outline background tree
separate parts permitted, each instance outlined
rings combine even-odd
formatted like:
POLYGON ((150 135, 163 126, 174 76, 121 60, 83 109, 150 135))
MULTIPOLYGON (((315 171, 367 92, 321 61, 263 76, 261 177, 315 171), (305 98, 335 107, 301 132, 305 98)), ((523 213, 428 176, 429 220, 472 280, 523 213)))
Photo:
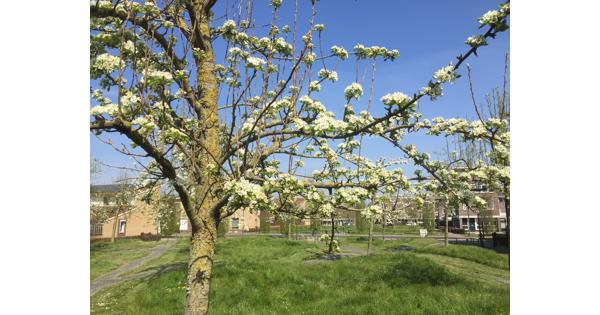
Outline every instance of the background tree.
POLYGON ((225 237, 226 234, 229 230, 230 223, 230 219, 226 218, 219 222, 218 229, 217 233, 218 237, 225 237))
POLYGON ((122 171, 117 178, 115 182, 116 182, 118 186, 118 190, 114 196, 113 217, 113 226, 111 236, 111 243, 115 242, 117 228, 119 220, 120 215, 127 215, 133 208, 133 203, 136 197, 136 191, 135 193, 132 183, 131 185, 132 179, 128 175, 127 171, 122 171))
POLYGON ((170 236, 174 234, 179 232, 180 227, 179 210, 177 204, 177 200, 175 196, 170 194, 167 194, 160 197, 158 201, 157 222, 157 226, 161 236, 170 236))
POLYGON ((260 232, 263 234, 268 234, 270 233, 271 223, 271 218, 270 213, 266 210, 262 210, 264 211, 260 211, 260 232))

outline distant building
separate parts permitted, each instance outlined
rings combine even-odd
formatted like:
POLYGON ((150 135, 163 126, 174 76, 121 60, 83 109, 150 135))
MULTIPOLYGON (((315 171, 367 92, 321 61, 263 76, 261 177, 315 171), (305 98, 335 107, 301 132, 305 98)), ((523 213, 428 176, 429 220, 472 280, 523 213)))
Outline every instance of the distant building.
POLYGON ((90 239, 110 239, 112 236, 115 219, 117 224, 115 234, 115 238, 119 238, 139 236, 142 233, 148 233, 157 234, 156 215, 156 209, 146 203, 138 198, 132 200, 128 211, 119 211, 117 204, 117 197, 120 191, 124 189, 133 189, 132 187, 120 185, 92 185, 90 188, 90 203, 92 207, 96 207, 103 208, 104 212, 109 214, 107 219, 93 217, 93 211, 90 223, 90 239))
MULTIPOLYGON (((504 197, 496 192, 485 192, 479 191, 474 194, 487 202, 487 219, 490 220, 494 228, 494 232, 503 231, 506 227, 507 218, 504 197)), ((483 217, 463 204, 461 204, 458 208, 450 211, 448 226, 451 228, 459 229, 472 232, 477 231, 481 228, 483 217)), ((442 207, 436 207, 436 215, 439 226, 444 226, 444 211, 442 207)))
POLYGON ((228 231, 232 233, 251 232, 259 231, 260 227, 260 223, 259 212, 252 212, 245 208, 237 209, 233 215, 229 217, 228 224, 229 222, 228 231))

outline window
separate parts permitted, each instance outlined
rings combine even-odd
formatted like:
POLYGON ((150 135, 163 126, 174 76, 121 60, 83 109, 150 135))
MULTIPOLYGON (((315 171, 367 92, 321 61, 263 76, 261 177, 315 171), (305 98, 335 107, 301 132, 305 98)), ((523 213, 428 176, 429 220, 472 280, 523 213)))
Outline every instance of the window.
POLYGON ((239 218, 233 218, 232 221, 232 230, 236 230, 239 229, 239 218))
POLYGON ((126 220, 120 220, 119 223, 119 234, 125 234, 126 226, 126 220))
POLYGON ((90 234, 91 236, 102 235, 102 229, 103 225, 100 223, 92 223, 90 227, 90 234))
POLYGON ((505 230, 506 228, 506 218, 505 220, 504 218, 500 220, 500 230, 505 230))
POLYGON ((188 229, 188 220, 186 219, 181 219, 180 222, 180 231, 187 231, 188 229))
POLYGON ((494 209, 494 203, 492 198, 485 198, 485 199, 487 206, 488 209, 494 209))

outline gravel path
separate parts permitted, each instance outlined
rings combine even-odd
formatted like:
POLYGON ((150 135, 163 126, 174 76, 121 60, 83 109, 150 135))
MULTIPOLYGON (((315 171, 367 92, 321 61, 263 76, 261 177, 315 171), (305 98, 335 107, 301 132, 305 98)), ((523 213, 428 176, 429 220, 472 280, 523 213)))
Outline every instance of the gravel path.
POLYGON ((102 289, 118 284, 125 281, 142 277, 148 274, 147 272, 124 276, 120 275, 134 269, 135 269, 149 261, 158 257, 165 253, 168 249, 176 243, 176 239, 166 239, 160 242, 163 244, 158 245, 152 249, 149 255, 133 261, 115 270, 101 276, 92 281, 90 288, 90 295, 93 295, 102 289))

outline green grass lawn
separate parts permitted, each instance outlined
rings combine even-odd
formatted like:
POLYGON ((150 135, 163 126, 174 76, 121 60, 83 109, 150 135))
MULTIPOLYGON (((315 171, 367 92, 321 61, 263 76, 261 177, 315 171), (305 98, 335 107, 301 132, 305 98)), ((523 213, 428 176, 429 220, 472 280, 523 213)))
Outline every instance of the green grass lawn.
POLYGON ((107 241, 94 242, 90 246, 90 278, 93 280, 98 277, 132 261, 143 257, 147 255, 153 247, 158 244, 155 242, 146 242, 136 239, 117 239, 114 244, 107 241))
MULTIPOLYGON (((484 259, 474 258, 484 253, 470 249, 475 246, 449 245, 462 255, 450 250, 435 252, 438 244, 433 240, 416 238, 399 241, 374 240, 374 254, 335 261, 308 261, 325 248, 324 244, 264 237, 226 238, 218 241, 211 292, 210 314, 509 314, 508 272, 501 263, 494 267, 493 259, 501 261, 505 256, 481 248, 477 250, 488 251, 484 259), (400 245, 408 245, 417 249, 410 252, 399 252, 394 249, 400 245)), ((158 270, 157 274, 146 279, 129 281, 102 291, 92 296, 92 314, 182 314, 184 300, 187 256, 187 240, 180 242, 161 257, 143 266, 139 270, 158 270), (160 266, 174 266, 170 270, 160 266)), ((366 250, 366 241, 359 238, 342 239, 342 250, 352 252, 366 250)))

